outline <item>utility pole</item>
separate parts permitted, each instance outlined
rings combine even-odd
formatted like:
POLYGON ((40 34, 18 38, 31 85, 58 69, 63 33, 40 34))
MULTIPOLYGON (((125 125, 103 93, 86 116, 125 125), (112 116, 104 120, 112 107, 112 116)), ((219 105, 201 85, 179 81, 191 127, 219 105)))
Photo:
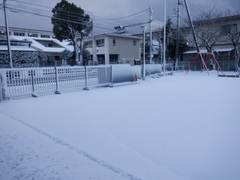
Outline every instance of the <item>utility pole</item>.
POLYGON ((192 18, 190 13, 188 4, 186 0, 184 0, 187 12, 187 13, 189 20, 191 28, 193 35, 194 40, 196 48, 198 53, 200 53, 200 51, 196 36, 196 35, 193 24, 192 18))
POLYGON ((6 0, 3 0, 3 6, 5 21, 5 25, 6 31, 7 35, 6 33, 7 41, 8 50, 9 62, 10 68, 13 68, 12 55, 11 50, 11 46, 9 34, 8 19, 6 9, 6 0))
POLYGON ((143 60, 142 73, 143 79, 144 81, 146 76, 145 63, 145 35, 146 27, 144 26, 142 26, 143 30, 143 60))
POLYGON ((163 48, 163 70, 165 76, 166 66, 166 0, 164 0, 164 33, 163 48))
MULTIPOLYGON (((201 52, 200 54, 200 49, 198 44, 196 35, 192 19, 189 9, 189 7, 187 1, 188 0, 184 0, 188 16, 192 32, 193 33, 193 37, 197 51, 197 56, 196 56, 197 58, 199 54, 201 61, 202 65, 206 70, 208 74, 209 75, 210 75, 207 68, 206 64, 203 58, 201 52)), ((188 70, 187 74, 189 72, 188 70)))
POLYGON ((151 23, 149 23, 150 29, 150 48, 149 46, 150 50, 149 48, 150 56, 150 65, 152 63, 153 53, 153 49, 152 34, 152 16, 153 10, 151 6, 149 10, 150 14, 150 18, 149 22, 151 23))
POLYGON ((181 3, 180 0, 178 0, 178 4, 177 15, 177 26, 176 41, 176 45, 175 60, 175 71, 178 65, 179 57, 179 34, 180 20, 180 7, 181 3))
POLYGON ((92 65, 94 65, 94 61, 96 61, 96 55, 95 50, 96 52, 95 46, 94 33, 94 24, 92 19, 92 36, 91 34, 92 38, 92 65))

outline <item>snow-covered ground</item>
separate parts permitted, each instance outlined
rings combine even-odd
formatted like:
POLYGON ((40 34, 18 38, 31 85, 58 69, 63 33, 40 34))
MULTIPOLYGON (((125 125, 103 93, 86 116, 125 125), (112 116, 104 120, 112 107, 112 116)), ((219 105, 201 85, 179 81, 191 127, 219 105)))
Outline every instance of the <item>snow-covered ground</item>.
POLYGON ((59 95, 48 95, 37 98, 29 98, 0 102, 0 180, 17 179, 58 179, 85 180, 89 179, 98 180, 114 180, 131 179, 154 180, 240 180, 240 78, 221 78, 212 73, 210 77, 206 73, 190 72, 187 76, 182 72, 170 76, 153 79, 149 78, 137 84, 119 85, 112 88, 97 88, 92 90, 67 93, 59 95))

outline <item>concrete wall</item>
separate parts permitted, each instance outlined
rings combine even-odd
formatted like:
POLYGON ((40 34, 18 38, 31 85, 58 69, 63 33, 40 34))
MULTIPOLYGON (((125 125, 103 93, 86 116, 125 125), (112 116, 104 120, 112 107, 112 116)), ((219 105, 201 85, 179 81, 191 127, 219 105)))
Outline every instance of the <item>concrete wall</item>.
POLYGON ((124 58, 131 58, 140 59, 141 50, 140 47, 140 40, 127 38, 115 37, 109 37, 109 53, 112 54, 119 54, 119 60, 122 60, 124 58), (116 45, 114 46, 113 44, 113 40, 115 39, 116 45))

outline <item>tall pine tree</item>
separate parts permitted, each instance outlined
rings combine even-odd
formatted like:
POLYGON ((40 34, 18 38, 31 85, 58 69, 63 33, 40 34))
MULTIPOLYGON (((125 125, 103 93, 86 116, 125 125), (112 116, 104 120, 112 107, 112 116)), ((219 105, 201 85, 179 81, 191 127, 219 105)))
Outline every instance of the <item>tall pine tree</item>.
MULTIPOLYGON (((61 41, 64 40, 70 40, 73 44, 74 48, 75 62, 77 64, 82 64, 82 62, 79 62, 78 57, 77 45, 77 41, 80 41, 80 45, 82 44, 81 41, 82 41, 84 36, 90 32, 92 28, 90 20, 90 16, 84 13, 84 11, 81 7, 77 7, 74 3, 70 3, 66 0, 62 0, 61 2, 56 4, 56 6, 52 9, 53 15, 51 20, 53 25, 53 31, 55 35, 55 37, 61 41)), ((83 53, 83 47, 80 47, 80 53, 83 53)))

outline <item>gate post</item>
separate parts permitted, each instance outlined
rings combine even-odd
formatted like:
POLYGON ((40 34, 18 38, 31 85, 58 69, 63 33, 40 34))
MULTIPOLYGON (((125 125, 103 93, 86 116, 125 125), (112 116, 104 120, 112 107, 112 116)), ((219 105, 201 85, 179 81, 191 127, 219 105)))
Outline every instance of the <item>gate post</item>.
POLYGON ((58 71, 58 70, 56 66, 54 67, 55 71, 55 77, 56 85, 56 89, 55 94, 61 94, 59 90, 59 84, 58 71))
POLYGON ((85 64, 85 88, 84 86, 83 90, 89 90, 88 85, 88 77, 87 66, 85 64))
POLYGON ((10 98, 9 91, 8 93, 8 88, 7 73, 6 75, 7 71, 5 70, 0 70, 3 72, 0 73, 2 76, 2 84, 0 84, 0 88, 2 85, 2 94, 3 100, 7 100, 5 99, 9 100, 10 98))
POLYGON ((38 97, 35 93, 34 80, 34 71, 33 70, 29 71, 31 72, 31 76, 32 90, 32 97, 38 97))
POLYGON ((109 74, 110 78, 109 87, 113 87, 113 70, 112 66, 110 66, 110 70, 109 74))
POLYGON ((3 82, 3 78, 1 72, 0 74, 0 101, 3 101, 4 100, 5 92, 3 82))

